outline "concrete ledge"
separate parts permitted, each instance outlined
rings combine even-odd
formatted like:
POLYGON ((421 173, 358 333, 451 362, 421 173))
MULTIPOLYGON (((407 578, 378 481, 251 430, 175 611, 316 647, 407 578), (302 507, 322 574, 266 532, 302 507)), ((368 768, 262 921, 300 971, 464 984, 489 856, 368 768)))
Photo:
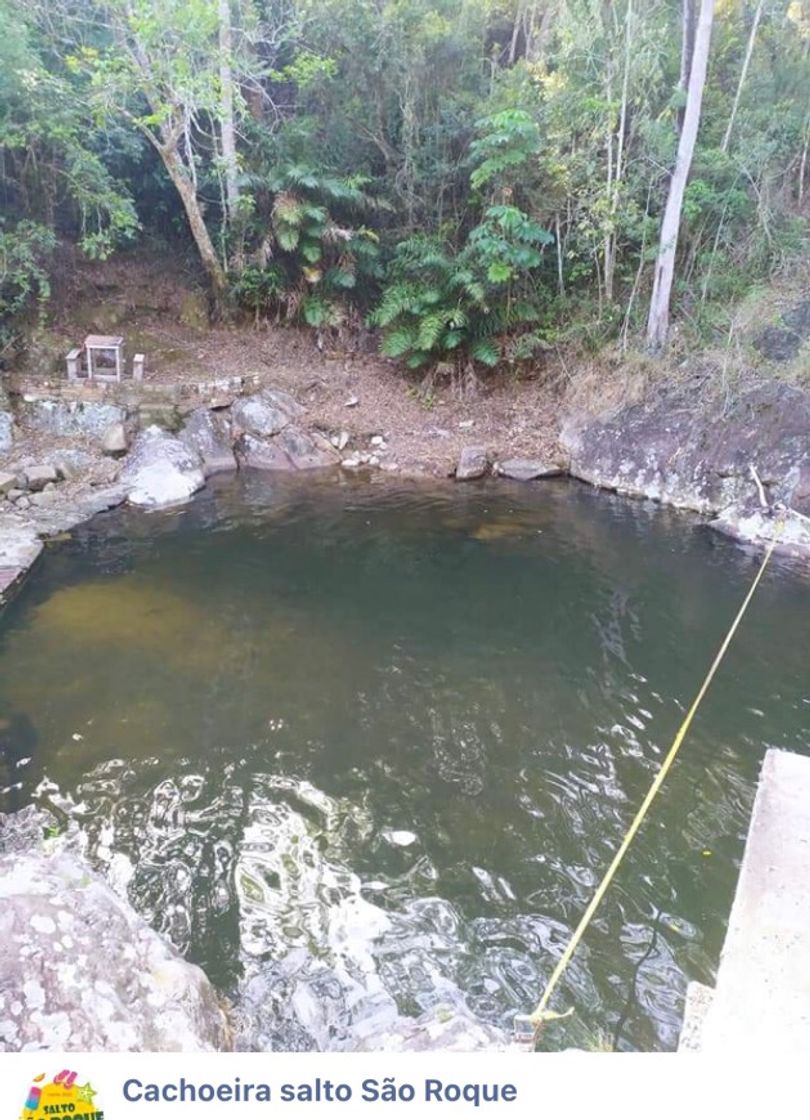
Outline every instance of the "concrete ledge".
POLYGON ((699 1050, 711 1054, 810 1054, 810 758, 770 749, 765 757, 714 994, 699 1035, 699 1050))
POLYGON ((687 988, 683 1022, 679 1040, 678 1051, 696 1052, 701 1050, 701 1045, 704 1022, 714 996, 714 989, 697 982, 690 982, 687 988))

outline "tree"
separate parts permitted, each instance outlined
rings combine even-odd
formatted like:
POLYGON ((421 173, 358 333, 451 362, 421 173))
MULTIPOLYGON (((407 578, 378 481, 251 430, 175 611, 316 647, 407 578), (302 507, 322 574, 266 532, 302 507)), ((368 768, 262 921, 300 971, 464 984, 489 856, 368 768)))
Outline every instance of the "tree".
POLYGON ((233 41, 230 0, 218 0, 220 68, 221 107, 220 114, 222 153, 225 170, 228 219, 233 223, 237 216, 240 195, 237 158, 233 75, 232 71, 233 41))
POLYGON ((721 146, 721 151, 727 152, 743 89, 750 65, 757 32, 763 14, 764 0, 758 0, 749 35, 745 54, 730 115, 721 146))
POLYGON ((684 117, 674 169, 672 173, 666 205, 661 225, 660 238, 647 326, 647 343, 654 348, 660 348, 666 343, 669 327, 670 305, 678 238, 684 194, 692 162, 700 121, 714 15, 714 0, 701 0, 694 41, 684 117))
POLYGON ((181 200, 193 238, 212 288, 215 307, 218 311, 226 289, 225 272, 206 224, 199 192, 199 169, 201 137, 207 118, 215 116, 220 106, 220 67, 218 10, 206 0, 165 0, 159 8, 137 0, 102 0, 96 15, 109 36, 99 50, 80 46, 74 58, 90 72, 94 102, 103 113, 121 115, 143 134, 157 152, 181 200))
POLYGON ((0 361, 14 353, 21 338, 20 326, 27 321, 41 321, 50 291, 49 264, 59 241, 72 239, 86 256, 103 260, 120 244, 133 238, 139 226, 136 211, 126 187, 114 177, 99 153, 93 121, 81 88, 38 34, 26 10, 4 0, 0 0, 0 24, 4 32, 0 39, 0 361))

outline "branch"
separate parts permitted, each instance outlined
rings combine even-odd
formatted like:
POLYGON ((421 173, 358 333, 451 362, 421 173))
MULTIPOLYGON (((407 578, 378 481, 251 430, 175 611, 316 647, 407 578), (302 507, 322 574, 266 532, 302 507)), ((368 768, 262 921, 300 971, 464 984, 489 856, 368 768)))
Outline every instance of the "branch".
POLYGON ((757 488, 761 507, 766 510, 771 509, 766 497, 764 488, 754 465, 752 463, 749 467, 750 474, 757 488))

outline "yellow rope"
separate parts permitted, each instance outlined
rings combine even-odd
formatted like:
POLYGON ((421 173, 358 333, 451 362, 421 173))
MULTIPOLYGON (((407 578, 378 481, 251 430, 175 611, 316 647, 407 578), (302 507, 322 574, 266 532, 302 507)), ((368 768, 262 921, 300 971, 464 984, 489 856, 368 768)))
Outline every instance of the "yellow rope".
POLYGON ((640 827, 652 802, 659 791, 676 757, 696 713, 727 651, 758 586, 777 543, 782 527, 780 522, 770 543, 754 580, 702 684, 674 739, 673 743, 602 880, 549 979, 539 1003, 529 1019, 537 1033, 546 1022, 565 1017, 572 1013, 573 1009, 561 1014, 547 1010, 553 992, 572 958, 594 914, 602 900, 621 862, 640 827))

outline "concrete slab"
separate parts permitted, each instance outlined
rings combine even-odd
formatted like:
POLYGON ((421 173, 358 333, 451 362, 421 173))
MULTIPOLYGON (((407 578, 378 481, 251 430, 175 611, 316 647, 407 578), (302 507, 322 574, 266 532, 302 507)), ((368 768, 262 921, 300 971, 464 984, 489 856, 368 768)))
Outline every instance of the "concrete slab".
POLYGON ((687 988, 683 1022, 679 1040, 678 1051, 698 1052, 702 1049, 701 1042, 704 1022, 714 996, 714 989, 697 982, 690 982, 687 988))
POLYGON ((705 1015, 700 1040, 701 1052, 711 1054, 810 1054, 810 758, 769 749, 764 762, 713 999, 705 1015))

